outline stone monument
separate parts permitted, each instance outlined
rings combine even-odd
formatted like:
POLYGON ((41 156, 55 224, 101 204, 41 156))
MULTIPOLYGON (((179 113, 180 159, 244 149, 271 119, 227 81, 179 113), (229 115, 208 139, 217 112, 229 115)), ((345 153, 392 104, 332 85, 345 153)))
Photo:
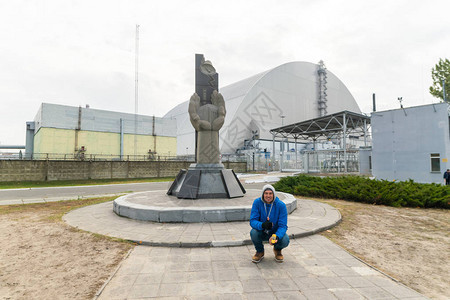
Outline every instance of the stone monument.
POLYGON ((233 170, 225 169, 223 165, 220 161, 219 138, 219 131, 224 123, 226 113, 224 97, 218 92, 218 74, 210 61, 204 59, 203 54, 196 54, 195 76, 196 82, 196 92, 191 96, 188 110, 190 117, 191 124, 195 128, 196 132, 195 136, 196 140, 196 163, 190 165, 189 169, 180 171, 167 193, 176 197, 185 199, 224 198, 229 198, 242 197, 246 191, 241 184, 233 170))

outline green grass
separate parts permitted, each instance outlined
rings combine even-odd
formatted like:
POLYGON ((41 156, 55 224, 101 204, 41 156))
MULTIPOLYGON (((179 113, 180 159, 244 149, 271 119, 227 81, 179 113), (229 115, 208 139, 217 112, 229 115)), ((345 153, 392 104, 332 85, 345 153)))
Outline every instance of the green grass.
POLYGON ((99 185, 114 184, 135 183, 156 182, 160 182, 173 181, 175 177, 164 177, 162 178, 149 178, 127 179, 103 179, 81 180, 75 180, 53 181, 24 181, 4 182, 0 182, 0 189, 30 188, 47 187, 75 186, 99 185))

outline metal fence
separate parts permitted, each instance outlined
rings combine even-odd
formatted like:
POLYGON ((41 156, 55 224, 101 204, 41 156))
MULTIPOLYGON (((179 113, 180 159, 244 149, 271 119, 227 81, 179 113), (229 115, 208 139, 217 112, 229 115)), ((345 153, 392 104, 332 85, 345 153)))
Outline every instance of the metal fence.
MULTIPOLYGON (((222 162, 246 162, 248 171, 282 171, 293 170, 306 173, 342 173, 359 172, 359 150, 348 150, 346 151, 333 149, 331 150, 305 151, 295 153, 287 151, 286 152, 276 153, 275 158, 271 153, 257 152, 248 152, 240 154, 224 154, 220 157, 222 162)), ((69 154, 47 153, 35 153, 29 157, 19 154, 11 155, 0 155, 0 159, 19 160, 57 160, 80 161, 178 161, 195 162, 195 155, 166 156, 154 154, 138 155, 117 155, 97 154, 75 153, 69 154)))
POLYGON ((248 170, 261 171, 284 171, 291 170, 306 173, 350 173, 359 172, 359 150, 348 150, 346 151, 333 149, 331 150, 308 151, 296 152, 288 152, 276 153, 275 158, 270 154, 262 152, 246 153, 247 167, 248 170))
POLYGON ((359 172, 359 150, 348 150, 344 152, 343 150, 324 150, 322 151, 311 151, 304 153, 302 158, 304 159, 303 168, 306 173, 348 173, 359 172))
POLYGON ((195 155, 188 155, 172 156, 152 154, 140 155, 121 155, 97 154, 75 153, 34 153, 31 155, 23 155, 19 153, 13 153, 15 154, 0 155, 0 159, 7 160, 57 160, 80 161, 190 161, 195 162, 195 155))
MULTIPOLYGON (((7 160, 57 160, 80 161, 180 161, 195 162, 195 155, 183 155, 173 156, 152 154, 140 155, 125 155, 121 156, 119 155, 97 154, 75 153, 34 153, 31 155, 23 155, 20 153, 9 153, 4 155, 0 155, 0 159, 7 160)), ((224 154, 220 157, 222 162, 245 162, 246 159, 245 155, 228 154, 224 154)))

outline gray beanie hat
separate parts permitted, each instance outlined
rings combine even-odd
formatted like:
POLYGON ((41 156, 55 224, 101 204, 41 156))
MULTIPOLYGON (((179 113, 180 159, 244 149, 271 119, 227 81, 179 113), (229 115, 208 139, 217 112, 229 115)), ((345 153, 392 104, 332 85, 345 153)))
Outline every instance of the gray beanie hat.
POLYGON ((267 184, 263 187, 262 191, 262 195, 261 198, 264 202, 264 193, 266 190, 270 190, 272 191, 274 196, 274 201, 276 197, 276 196, 274 187, 272 185, 268 184, 267 184))

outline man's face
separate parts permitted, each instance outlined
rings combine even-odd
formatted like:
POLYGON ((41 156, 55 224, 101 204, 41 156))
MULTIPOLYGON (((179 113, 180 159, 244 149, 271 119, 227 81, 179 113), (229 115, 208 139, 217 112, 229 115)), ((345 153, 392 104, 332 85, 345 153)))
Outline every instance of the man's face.
POLYGON ((272 191, 271 190, 267 190, 265 191, 264 192, 264 198, 265 202, 270 203, 274 200, 274 196, 272 191))

